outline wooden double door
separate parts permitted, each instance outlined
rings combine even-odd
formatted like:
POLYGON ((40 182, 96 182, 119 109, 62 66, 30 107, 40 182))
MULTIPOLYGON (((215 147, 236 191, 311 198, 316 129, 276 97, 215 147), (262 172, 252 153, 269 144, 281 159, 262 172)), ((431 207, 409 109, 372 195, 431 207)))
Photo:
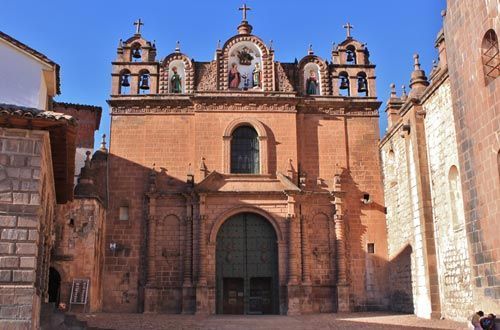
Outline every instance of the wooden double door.
POLYGON ((279 297, 278 280, 278 257, 276 233, 272 225, 262 216, 252 213, 241 213, 230 218, 222 225, 218 233, 216 250, 217 270, 216 278, 217 282, 217 313, 222 314, 278 314, 279 297))

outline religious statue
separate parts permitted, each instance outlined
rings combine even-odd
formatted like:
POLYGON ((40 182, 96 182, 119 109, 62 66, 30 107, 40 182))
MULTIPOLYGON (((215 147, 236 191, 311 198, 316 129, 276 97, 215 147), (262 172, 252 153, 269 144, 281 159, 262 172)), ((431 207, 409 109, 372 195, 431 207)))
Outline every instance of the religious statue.
POLYGON ((174 93, 182 93, 182 80, 181 76, 177 73, 177 67, 173 66, 175 67, 172 67, 172 72, 173 72, 170 82, 171 80, 171 92, 174 93))
POLYGON ((237 55, 239 59, 239 63, 242 65, 244 65, 249 66, 254 58, 250 53, 252 51, 246 47, 243 47, 241 51, 240 52, 239 50, 237 55))
POLYGON ((314 95, 318 94, 318 81, 314 70, 310 70, 310 73, 308 79, 307 77, 306 86, 306 94, 309 95, 314 95))
POLYGON ((261 85, 261 71, 259 63, 257 63, 259 62, 255 63, 255 67, 252 74, 253 82, 253 87, 256 88, 260 87, 261 85))
POLYGON ((236 63, 233 63, 231 68, 229 72, 229 88, 232 89, 236 89, 239 87, 241 79, 241 76, 236 63))

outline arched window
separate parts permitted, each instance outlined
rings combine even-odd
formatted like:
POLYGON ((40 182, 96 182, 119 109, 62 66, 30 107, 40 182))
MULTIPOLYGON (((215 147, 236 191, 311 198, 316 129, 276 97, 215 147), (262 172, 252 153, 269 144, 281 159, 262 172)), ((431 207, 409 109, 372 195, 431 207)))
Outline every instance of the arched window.
POLYGON ((456 166, 451 166, 448 177, 449 189, 451 212, 452 224, 454 228, 463 225, 464 221, 463 216, 463 206, 462 193, 459 176, 458 170, 456 166))
POLYGON ((131 46, 131 55, 130 53, 131 58, 130 61, 133 62, 141 62, 142 58, 142 52, 141 45, 138 43, 136 43, 131 46))
POLYGON ((339 75, 339 95, 342 96, 350 96, 349 79, 347 72, 341 72, 339 75))
POLYGON ((349 64, 357 64, 356 55, 356 50, 354 46, 352 45, 350 45, 346 47, 346 63, 349 64))
POLYGON ((360 96, 368 96, 368 83, 367 79, 366 74, 365 72, 360 72, 357 74, 358 94, 360 96))
POLYGON ((141 70, 139 74, 138 89, 138 93, 141 94, 149 94, 150 86, 150 76, 149 71, 145 70, 141 70))
POLYGON ((498 38, 495 32, 491 29, 486 32, 486 33, 483 39, 482 44, 482 59, 486 85, 500 76, 500 56, 499 51, 498 38))
POLYGON ((233 131, 231 138, 231 173, 238 173, 259 174, 259 142, 258 135, 254 128, 250 126, 240 126, 233 131))
POLYGON ((130 78, 131 78, 129 70, 125 69, 120 73, 119 88, 119 94, 130 94, 130 78))

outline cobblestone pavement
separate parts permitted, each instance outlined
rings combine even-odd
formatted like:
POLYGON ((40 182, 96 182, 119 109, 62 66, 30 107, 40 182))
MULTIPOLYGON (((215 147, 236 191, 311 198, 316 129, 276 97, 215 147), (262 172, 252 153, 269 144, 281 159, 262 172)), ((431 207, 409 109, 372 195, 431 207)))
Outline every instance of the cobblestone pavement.
POLYGON ((87 321, 88 325, 105 329, 126 330, 175 329, 256 329, 284 329, 288 330, 303 329, 368 329, 372 330, 387 329, 409 329, 413 330, 420 329, 467 329, 466 324, 445 320, 427 320, 418 318, 413 315, 400 315, 381 313, 320 314, 297 316, 240 316, 224 315, 202 316, 175 315, 157 314, 124 314, 101 313, 97 314, 79 314, 78 319, 87 321))

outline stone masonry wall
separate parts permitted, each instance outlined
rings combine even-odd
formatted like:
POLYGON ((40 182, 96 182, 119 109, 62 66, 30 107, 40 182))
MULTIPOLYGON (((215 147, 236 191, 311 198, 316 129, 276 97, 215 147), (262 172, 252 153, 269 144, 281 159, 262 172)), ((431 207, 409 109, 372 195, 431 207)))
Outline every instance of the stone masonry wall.
MULTIPOLYGON (((76 278, 88 278, 90 282, 88 301, 88 311, 93 312, 100 311, 102 307, 102 278, 104 254, 105 210, 100 202, 92 198, 78 199, 64 205, 58 205, 56 216, 56 240, 54 250, 54 254, 51 265, 58 271, 61 277, 60 296, 60 301, 69 306, 72 280, 76 278)), ((77 311, 81 306, 74 305, 71 309, 77 311)))
POLYGON ((463 0, 447 1, 447 11, 444 23, 444 29, 452 95, 454 116, 457 139, 460 176, 463 192, 465 219, 465 229, 470 248, 473 289, 473 301, 475 309, 495 312, 500 310, 500 244, 498 230, 500 223, 500 209, 499 205, 500 195, 500 111, 500 81, 498 77, 490 82, 485 79, 482 58, 483 38, 488 30, 493 29, 498 36, 500 32, 500 19, 498 1, 492 0, 475 1, 463 0))
POLYGON ((390 309, 398 311, 413 312, 421 317, 430 317, 430 303, 426 280, 425 259, 422 243, 422 230, 418 214, 419 202, 416 192, 416 172, 413 154, 413 147, 411 142, 407 143, 397 132, 384 143, 381 151, 383 161, 384 185, 387 210, 387 228, 390 271, 389 280, 391 284, 389 295, 391 299, 390 309))
POLYGON ((49 132, 0 128, 0 317, 0 328, 19 329, 38 328, 40 313, 40 305, 46 295, 47 289, 48 266, 52 227, 55 205, 55 193, 49 137, 49 132))
POLYGON ((473 312, 472 300, 471 273, 465 229, 461 188, 455 192, 449 191, 453 188, 450 179, 450 170, 452 166, 459 167, 455 130, 453 123, 450 82, 447 78, 425 102, 423 106, 426 112, 425 121, 425 127, 431 184, 432 205, 436 237, 441 238, 436 240, 439 279, 441 296, 441 312, 446 319, 451 318, 463 321, 473 312), (458 204, 452 207, 451 203, 458 204))

